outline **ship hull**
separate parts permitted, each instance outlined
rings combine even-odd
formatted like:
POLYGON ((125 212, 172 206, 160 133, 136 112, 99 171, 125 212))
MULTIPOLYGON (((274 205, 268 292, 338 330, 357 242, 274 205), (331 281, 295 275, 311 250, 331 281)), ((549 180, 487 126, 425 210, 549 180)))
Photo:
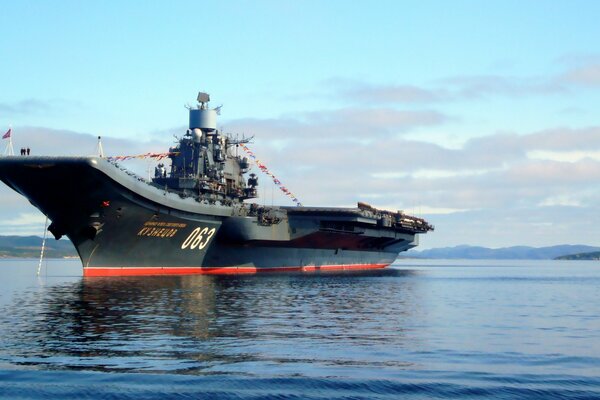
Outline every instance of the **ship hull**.
POLYGON ((240 215, 231 207, 202 204, 159 189, 101 159, 93 157, 66 158, 40 157, 2 157, 0 161, 0 179, 12 188, 26 197, 51 220, 50 230, 56 237, 67 236, 73 243, 81 259, 84 276, 164 275, 187 274, 229 274, 286 271, 304 271, 383 268, 392 263, 400 251, 416 246, 416 235, 376 228, 368 228, 363 232, 333 232, 322 227, 325 216, 291 211, 286 219, 276 224, 264 225, 255 217, 240 215))

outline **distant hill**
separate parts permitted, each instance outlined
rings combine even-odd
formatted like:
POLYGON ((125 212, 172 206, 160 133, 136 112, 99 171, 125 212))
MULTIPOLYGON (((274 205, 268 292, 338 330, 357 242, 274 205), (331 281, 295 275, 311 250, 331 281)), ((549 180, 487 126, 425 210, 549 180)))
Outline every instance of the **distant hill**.
POLYGON ((437 259, 532 259, 530 260, 554 259, 558 257, 580 253, 586 253, 600 251, 600 247, 596 247, 583 245, 561 245, 539 248, 523 246, 518 246, 494 249, 490 248, 464 245, 460 246, 422 250, 423 251, 411 250, 401 255, 407 257, 437 259))
POLYGON ((597 252, 591 252, 583 253, 571 254, 557 257, 554 259, 561 260, 600 260, 600 251, 595 251, 597 252))
MULTIPOLYGON (((39 257, 42 243, 42 238, 37 236, 0 236, 0 258, 14 257, 31 258, 39 257)), ((51 235, 46 241, 45 256, 49 258, 55 258, 72 257, 77 256, 76 250, 69 240, 60 240, 56 241, 51 235)))

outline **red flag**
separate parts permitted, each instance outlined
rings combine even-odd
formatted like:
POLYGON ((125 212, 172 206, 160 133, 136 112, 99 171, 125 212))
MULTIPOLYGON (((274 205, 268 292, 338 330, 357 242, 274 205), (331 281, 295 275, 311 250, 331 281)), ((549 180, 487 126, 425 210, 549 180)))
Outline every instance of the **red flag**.
POLYGON ((12 129, 9 129, 2 137, 2 139, 6 139, 11 137, 11 135, 12 129))

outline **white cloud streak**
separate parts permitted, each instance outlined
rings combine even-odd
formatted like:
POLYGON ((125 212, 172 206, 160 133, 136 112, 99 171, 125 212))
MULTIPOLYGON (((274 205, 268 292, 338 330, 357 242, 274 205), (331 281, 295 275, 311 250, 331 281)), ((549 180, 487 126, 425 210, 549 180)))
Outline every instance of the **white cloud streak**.
POLYGON ((32 98, 10 103, 4 102, 0 102, 0 117, 11 117, 17 115, 33 115, 54 113, 58 111, 77 107, 81 107, 81 104, 68 100, 58 99, 46 100, 32 98))
POLYGON ((554 95, 567 93, 582 87, 593 89, 600 89, 600 60, 588 57, 572 65, 563 72, 550 77, 534 76, 476 75, 454 76, 436 80, 427 84, 420 85, 397 83, 369 83, 350 79, 338 78, 327 81, 323 84, 331 89, 329 96, 352 104, 380 105, 405 104, 425 104, 486 99, 500 97, 516 98, 521 97, 554 95))

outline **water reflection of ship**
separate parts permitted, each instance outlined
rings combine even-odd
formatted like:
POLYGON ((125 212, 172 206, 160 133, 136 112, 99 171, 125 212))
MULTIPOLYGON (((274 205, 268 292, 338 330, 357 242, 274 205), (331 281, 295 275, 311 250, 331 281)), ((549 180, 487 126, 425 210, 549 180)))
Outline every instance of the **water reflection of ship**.
POLYGON ((415 320, 426 317, 422 303, 426 303, 423 291, 417 290, 410 271, 383 270, 367 272, 324 274, 319 276, 294 274, 263 277, 180 276, 149 278, 136 278, 83 279, 74 283, 52 286, 34 296, 24 293, 20 301, 11 307, 8 314, 22 313, 18 319, 25 325, 8 328, 16 346, 21 346, 23 358, 70 367, 97 369, 163 370, 168 363, 176 370, 200 371, 218 365, 246 362, 296 362, 306 356, 336 364, 329 354, 315 354, 314 349, 332 344, 336 349, 340 344, 398 346, 414 346, 416 338, 404 329, 416 325, 415 320), (34 318, 27 314, 36 309, 34 318), (294 350, 289 349, 288 343, 293 343, 294 350))
MULTIPOLYGON (((16 301, 5 310, 3 318, 19 321, 18 325, 3 323, 6 347, 19 354, 17 364, 45 365, 49 368, 82 368, 96 370, 160 370, 164 368, 164 358, 175 359, 185 358, 195 363, 234 362, 244 358, 243 353, 230 356, 211 345, 213 337, 234 337, 244 322, 244 317, 226 318, 219 314, 215 306, 220 284, 218 279, 201 275, 193 276, 183 276, 142 278, 82 279, 74 283, 51 286, 39 292, 24 292, 17 296, 16 301)), ((227 309, 228 298, 224 298, 218 302, 227 309)))
MULTIPOLYGON (((82 311, 93 324, 87 323, 87 329, 93 328, 96 333, 123 334, 137 336, 162 334, 194 339, 209 339, 213 337, 225 337, 251 340, 264 332, 259 325, 281 317, 282 310, 286 310, 282 317, 292 319, 304 314, 308 316, 332 315, 331 325, 341 324, 343 329, 351 329, 354 321, 346 317, 350 314, 370 314, 373 303, 370 296, 361 295, 360 291, 364 283, 360 278, 401 275, 410 275, 410 271, 357 271, 337 273, 324 273, 314 276, 304 276, 297 274, 287 274, 259 278, 248 276, 234 278, 215 276, 180 276, 143 278, 131 277, 82 279, 79 294, 80 301, 71 302, 67 307, 72 309, 71 316, 82 311)), ((412 291, 411 286, 405 285, 401 288, 408 296, 412 291)), ((301 332, 288 332, 291 336, 304 334, 301 332)), ((408 313, 404 308, 399 314, 408 313)))
MULTIPOLYGON (((216 335, 228 334, 216 329, 212 324, 216 317, 215 312, 215 287, 220 282, 216 279, 200 275, 201 276, 179 276, 143 279, 135 278, 83 279, 80 288, 81 305, 85 305, 85 312, 89 313, 93 326, 91 328, 100 333, 114 334, 116 329, 121 334, 138 336, 162 334, 206 339, 216 335)), ((228 302, 226 297, 220 302, 228 302)))

